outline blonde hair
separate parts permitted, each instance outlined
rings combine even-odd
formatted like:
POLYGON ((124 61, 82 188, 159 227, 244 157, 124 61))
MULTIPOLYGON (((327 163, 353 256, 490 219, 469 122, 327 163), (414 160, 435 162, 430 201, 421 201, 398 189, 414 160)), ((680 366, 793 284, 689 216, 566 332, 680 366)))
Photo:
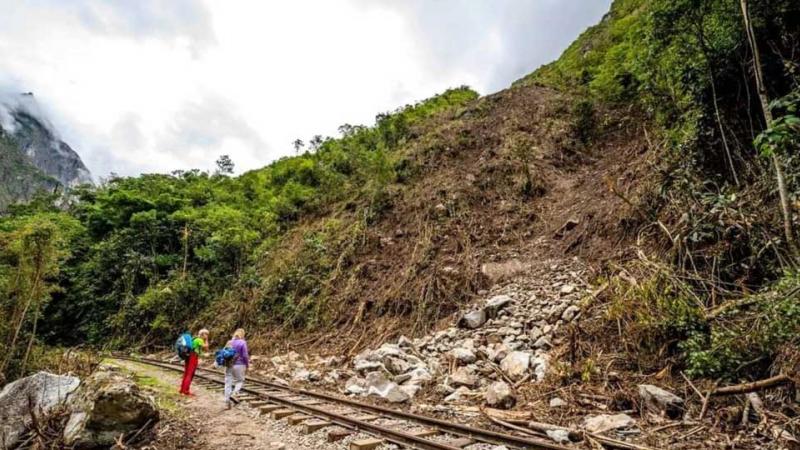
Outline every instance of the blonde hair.
POLYGON ((198 333, 199 336, 208 335, 209 333, 209 331, 207 329, 203 328, 198 333))
POLYGON ((245 330, 241 328, 239 328, 234 332, 233 336, 234 340, 235 338, 244 339, 245 335, 245 330))

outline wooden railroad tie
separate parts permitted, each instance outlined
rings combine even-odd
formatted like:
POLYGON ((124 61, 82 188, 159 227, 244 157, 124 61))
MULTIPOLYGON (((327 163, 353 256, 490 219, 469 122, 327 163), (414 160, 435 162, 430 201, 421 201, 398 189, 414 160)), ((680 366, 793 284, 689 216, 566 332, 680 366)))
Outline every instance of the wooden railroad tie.
POLYGON ((411 434, 417 437, 421 437, 422 438, 431 436, 439 434, 439 431, 434 429, 429 429, 431 430, 424 430, 413 432, 411 434))
POLYGON ((292 409, 278 409, 271 412, 270 417, 274 420, 279 420, 297 413, 298 412, 292 409))
POLYGON ((366 414, 368 415, 360 415, 352 417, 352 419, 359 421, 371 421, 375 420, 379 418, 378 416, 372 415, 366 414))
POLYGON ((458 438, 451 440, 443 442, 443 444, 451 447, 462 448, 476 443, 475 439, 461 437, 463 438, 458 438))
POLYGON ((323 428, 330 426, 331 422, 326 421, 322 420, 311 420, 304 423, 302 433, 305 434, 310 434, 315 432, 323 428))
POLYGON ((343 439, 348 436, 354 433, 352 431, 340 428, 338 428, 328 432, 327 437, 328 442, 336 442, 343 439))
POLYGON ((282 406, 274 404, 268 404, 259 408, 261 413, 268 414, 272 412, 283 408, 282 406))
POLYGON ((362 440, 354 441, 350 443, 349 450, 371 450, 375 449, 384 443, 384 441, 380 439, 364 439, 362 440))
POLYGON ((310 417, 310 416, 303 414, 297 414, 290 416, 287 418, 287 422, 291 425, 297 425, 311 418, 310 417))

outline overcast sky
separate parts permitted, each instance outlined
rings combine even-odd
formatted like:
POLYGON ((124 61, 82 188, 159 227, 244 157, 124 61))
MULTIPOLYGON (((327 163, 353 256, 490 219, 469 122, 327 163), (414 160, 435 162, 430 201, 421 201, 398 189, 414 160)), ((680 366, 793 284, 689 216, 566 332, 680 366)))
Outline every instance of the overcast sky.
POLYGON ((373 124, 375 115, 465 83, 483 94, 494 92, 556 57, 586 27, 597 22, 608 9, 611 0, 161 0, 0 0, 0 91, 32 91, 64 139, 78 151, 96 178, 114 172, 125 175, 193 168, 210 169, 220 154, 230 154, 239 172, 259 167, 292 152, 291 143, 296 137, 307 141, 313 134, 334 135, 339 124, 373 124))

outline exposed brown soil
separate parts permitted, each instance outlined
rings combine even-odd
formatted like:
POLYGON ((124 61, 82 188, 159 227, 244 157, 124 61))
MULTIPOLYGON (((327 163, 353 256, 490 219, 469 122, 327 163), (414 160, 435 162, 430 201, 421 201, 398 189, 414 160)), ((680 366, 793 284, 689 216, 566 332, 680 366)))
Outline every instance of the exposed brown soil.
MULTIPOLYGON (((352 355, 365 347, 401 334, 421 335, 471 301, 494 281, 481 268, 486 264, 524 263, 544 258, 577 256, 599 269, 608 259, 618 259, 627 249, 641 214, 632 205, 640 203, 654 172, 643 124, 616 119, 627 115, 602 110, 595 113, 595 140, 584 145, 575 138, 571 108, 575 99, 550 89, 532 86, 511 89, 480 99, 467 109, 429 124, 405 149, 402 158, 412 176, 393 187, 382 212, 367 226, 355 251, 340 263, 342 269, 327 282, 317 301, 326 301, 325 312, 331 328, 307 333, 261 326, 254 341, 256 349, 280 351, 307 347, 352 355), (526 190, 526 167, 532 181, 526 190), (515 142, 524 142, 520 151, 515 142)), ((326 217, 355 220, 346 209, 300 226, 298 230, 312 229, 326 217)), ((298 231, 296 242, 302 242, 302 231, 298 231)))

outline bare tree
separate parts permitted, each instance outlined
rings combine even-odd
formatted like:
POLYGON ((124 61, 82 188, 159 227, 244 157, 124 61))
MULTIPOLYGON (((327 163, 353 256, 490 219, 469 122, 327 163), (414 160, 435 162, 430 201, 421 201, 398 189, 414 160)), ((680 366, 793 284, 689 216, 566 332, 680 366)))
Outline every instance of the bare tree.
MULTIPOLYGON (((770 107, 762 70, 760 55, 750 16, 748 2, 747 0, 740 0, 741 7, 746 33, 753 55, 753 66, 757 90, 767 128, 772 128, 774 120, 770 107)), ((772 152, 771 157, 774 168, 777 181, 783 219, 783 223, 785 238, 794 257, 798 257, 798 250, 796 244, 792 227, 792 216, 791 207, 779 154, 776 152, 772 152)))

